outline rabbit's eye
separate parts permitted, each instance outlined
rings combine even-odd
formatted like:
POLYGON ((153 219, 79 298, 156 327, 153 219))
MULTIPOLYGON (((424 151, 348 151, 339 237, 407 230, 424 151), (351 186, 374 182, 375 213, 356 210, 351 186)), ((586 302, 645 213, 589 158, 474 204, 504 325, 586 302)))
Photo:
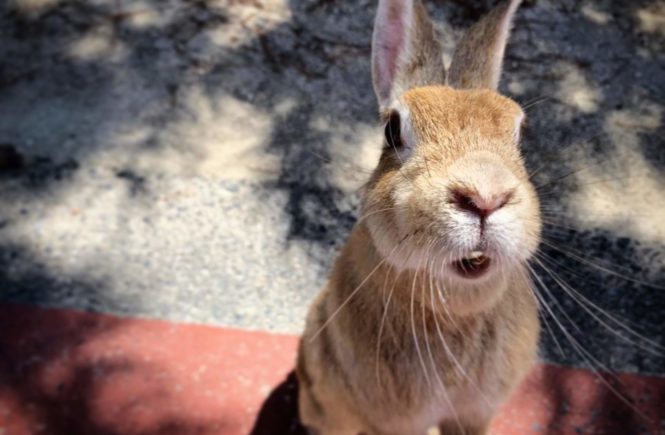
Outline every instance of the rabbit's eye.
POLYGON ((401 137, 400 117, 398 111, 392 111, 389 118, 385 128, 385 135, 386 143, 388 148, 396 149, 400 149, 403 145, 401 137))

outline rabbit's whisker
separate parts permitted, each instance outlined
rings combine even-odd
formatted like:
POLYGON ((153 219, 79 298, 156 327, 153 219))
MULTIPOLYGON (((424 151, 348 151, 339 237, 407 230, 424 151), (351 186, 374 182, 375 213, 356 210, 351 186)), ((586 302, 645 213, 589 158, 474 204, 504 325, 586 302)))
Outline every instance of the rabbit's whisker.
POLYGON ((554 178, 543 183, 544 184, 535 185, 535 189, 539 191, 544 187, 552 185, 566 180, 567 178, 593 168, 621 158, 632 154, 632 151, 626 151, 599 161, 574 169, 560 176, 554 178))
MULTIPOLYGON (((543 300, 543 304, 552 317, 559 328, 572 346, 583 359, 586 365, 593 371, 596 376, 613 394, 633 411, 646 421, 649 421, 648 417, 631 403, 631 401, 627 398, 603 376, 597 371, 596 366, 600 367, 606 375, 618 384, 622 386, 622 382, 617 378, 615 374, 601 363, 582 346, 570 333, 559 320, 547 303, 543 300)), ((577 325, 570 317, 553 296, 545 284, 540 277, 528 263, 526 265, 536 280, 563 315, 575 328, 580 334, 584 334, 577 325)), ((533 287, 537 295, 537 287, 533 287)))
MULTIPOLYGON (((310 343, 318 337, 318 336, 325 328, 336 316, 341 310, 358 292, 363 286, 380 267, 386 262, 386 258, 381 259, 377 264, 351 293, 330 316, 312 336, 309 340, 310 343)), ((408 234, 402 238, 399 243, 395 246, 391 252, 391 255, 401 246, 403 242, 409 238, 413 234, 408 234)))
MULTIPOLYGON (((546 152, 541 154, 539 161, 543 162, 558 161, 561 153, 563 151, 575 148, 582 148, 595 145, 593 141, 603 136, 609 136, 606 132, 602 131, 591 135, 586 138, 583 138, 562 146, 558 146, 555 151, 546 152)), ((547 167, 546 163, 542 163, 538 165, 538 169, 533 171, 534 175, 542 169, 547 167)), ((533 181, 533 175, 528 179, 533 181)))
MULTIPOLYGON (((602 262, 602 264, 596 264, 599 266, 603 266, 625 271, 630 273, 635 271, 628 267, 617 264, 607 260, 598 259, 599 262, 602 262)), ((585 254, 580 251, 568 246, 566 249, 572 253, 586 259, 585 254)), ((560 252, 555 246, 556 246, 553 241, 544 238, 543 242, 550 242, 548 243, 542 243, 550 248, 555 249, 560 252)), ((569 269, 568 270, 575 274, 580 274, 569 269)), ((631 278, 627 274, 624 278, 631 278)), ((542 254, 546 253, 542 250, 540 250, 542 254)), ((564 267, 561 263, 560 267, 564 267)))
POLYGON ((665 286, 657 285, 643 280, 632 278, 608 268, 600 265, 570 251, 559 247, 554 244, 547 241, 543 238, 542 243, 555 250, 569 257, 606 273, 637 284, 661 290, 665 290, 665 286))
POLYGON ((526 102, 522 104, 520 102, 520 104, 522 108, 525 112, 530 108, 553 98, 553 96, 551 95, 543 95, 538 97, 537 97, 527 101, 526 102))
MULTIPOLYGON (((467 373, 462 366, 452 350, 449 346, 444 336, 438 320, 438 315, 433 315, 434 323, 439 340, 443 346, 445 352, 453 362, 455 371, 457 375, 463 377, 468 380, 473 387, 480 395, 483 400, 488 406, 492 406, 489 400, 477 384, 467 373)), ((441 311, 437 309, 435 305, 434 292, 434 283, 432 279, 433 274, 431 270, 429 272, 430 279, 429 284, 430 302, 433 314, 441 311)), ((443 308, 447 310, 444 304, 443 308)))
POLYGON ((612 323, 630 335, 644 342, 648 343, 656 349, 665 350, 665 347, 662 346, 634 330, 608 312, 591 301, 564 281, 562 277, 546 266, 544 263, 553 264, 543 255, 537 255, 534 259, 540 266, 544 270, 548 273, 557 284, 596 321, 617 337, 650 353, 656 356, 663 356, 662 352, 655 351, 639 342, 632 339, 619 332, 604 320, 597 315, 602 315, 612 323))
MULTIPOLYGON (((541 317, 550 336, 554 342, 561 357, 565 357, 565 353, 562 347, 552 329, 543 310, 544 306, 544 302, 539 298, 537 293, 537 289, 532 285, 532 291, 531 293, 538 307, 539 312, 543 314, 541 317)), ((520 273, 524 280, 529 280, 533 282, 524 272, 520 273)))
MULTIPOLYGON (((383 308, 383 312, 381 320, 379 329, 377 342, 376 361, 376 369, 377 381, 379 385, 381 385, 380 374, 379 365, 380 367, 380 357, 382 341, 382 336, 388 314, 388 311, 391 300, 398 281, 403 269, 400 269, 397 273, 395 277, 387 299, 384 304, 383 308)), ((416 249, 412 249, 408 255, 406 261, 408 261, 416 249)), ((389 271, 386 276, 389 277, 389 271)))
MULTIPOLYGON (((446 403, 453 414, 454 419, 461 432, 464 433, 464 429, 461 423, 447 389, 440 376, 433 355, 428 334, 428 330, 426 321, 425 302, 424 297, 425 287, 424 282, 421 286, 421 309, 423 330, 427 349, 431 365, 446 403)), ((423 272, 429 274, 429 271, 427 267, 428 260, 431 256, 427 255, 425 256, 426 262, 423 272)), ((435 242, 436 241, 431 242, 427 253, 429 253, 435 242)), ((432 310, 432 315, 436 320, 436 312, 432 310)))
POLYGON ((380 213, 396 210, 400 209, 400 207, 396 206, 392 206, 394 207, 389 207, 377 210, 373 210, 368 212, 361 216, 360 216, 356 222, 356 224, 359 224, 363 222, 367 218, 377 214, 380 213))
MULTIPOLYGON (((415 325, 414 311, 415 299, 415 294, 417 275, 418 269, 416 269, 413 274, 413 278, 411 288, 410 311, 411 326, 414 343, 419 360, 422 367, 425 378, 430 388, 432 387, 431 382, 427 368, 423 358, 422 351, 421 351, 415 325)), ((421 239, 422 242, 422 236, 421 239)))
MULTIPOLYGON (((542 214, 547 217, 556 218, 570 218, 574 217, 573 213, 562 210, 557 210, 555 207, 550 209, 541 209, 542 214)), ((623 215, 616 213, 588 213, 586 215, 600 218, 604 217, 609 218, 623 215)), ((652 217, 656 215, 647 213, 635 213, 631 211, 630 214, 631 217, 652 217)))

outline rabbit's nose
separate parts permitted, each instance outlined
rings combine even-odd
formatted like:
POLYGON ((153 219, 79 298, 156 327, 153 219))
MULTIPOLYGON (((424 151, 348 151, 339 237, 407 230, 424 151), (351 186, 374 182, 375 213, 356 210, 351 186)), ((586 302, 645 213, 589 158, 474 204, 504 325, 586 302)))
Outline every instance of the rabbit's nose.
POLYGON ((451 195, 451 202, 455 204, 458 209, 471 213, 479 217, 483 221, 494 212, 506 205, 512 196, 512 191, 508 191, 498 194, 486 195, 482 195, 477 192, 473 191, 458 189, 454 189, 451 195))

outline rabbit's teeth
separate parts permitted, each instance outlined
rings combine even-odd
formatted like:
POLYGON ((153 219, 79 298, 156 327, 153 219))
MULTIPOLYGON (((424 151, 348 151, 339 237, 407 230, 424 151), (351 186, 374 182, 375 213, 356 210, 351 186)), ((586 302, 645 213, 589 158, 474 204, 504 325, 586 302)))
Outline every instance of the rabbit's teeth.
POLYGON ((484 275, 489 270, 491 263, 491 259, 483 254, 482 252, 475 251, 470 254, 470 256, 453 262, 452 265, 457 274, 465 278, 472 279, 479 278, 484 275))

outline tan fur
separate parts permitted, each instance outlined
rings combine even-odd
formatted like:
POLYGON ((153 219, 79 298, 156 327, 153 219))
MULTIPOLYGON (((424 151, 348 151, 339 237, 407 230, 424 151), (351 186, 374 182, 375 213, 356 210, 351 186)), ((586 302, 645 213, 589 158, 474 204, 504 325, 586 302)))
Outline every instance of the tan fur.
MULTIPOLYGON (((429 414, 431 397, 435 396, 439 377, 455 405, 455 412, 463 423, 485 425, 498 405, 528 370, 533 360, 539 331, 536 306, 524 268, 518 265, 506 275, 476 286, 454 285, 424 270, 402 270, 384 262, 327 326, 312 340, 314 335, 337 309, 384 258, 375 248, 367 226, 374 225, 386 232, 396 231, 395 214, 386 211, 367 219, 355 227, 334 268, 329 282, 311 308, 302 342, 298 372, 301 380, 308 379, 301 391, 303 422, 325 434, 421 434, 432 424, 454 424, 446 412, 429 414), (428 381, 417 355, 412 323, 430 376, 428 381), (464 367, 471 380, 460 374, 450 354, 464 367), (385 311, 385 326, 379 347, 379 328, 385 311), (443 294, 448 302, 445 309, 435 292, 443 294), (427 349, 429 345, 436 368, 432 367, 427 349), (439 337, 440 330, 448 347, 444 347, 439 337), (392 298, 388 308, 386 301, 392 288, 392 298)), ((458 117, 477 116, 483 121, 478 128, 486 140, 478 142, 478 150, 496 153, 500 161, 508 162, 524 182, 528 183, 516 147, 499 145, 512 140, 510 109, 520 111, 516 104, 489 91, 458 91, 442 87, 413 90, 405 95, 422 145, 418 150, 430 154, 430 171, 438 171, 468 151, 468 147, 455 147, 453 139, 462 137, 459 143, 466 143, 458 117), (458 101, 450 107, 440 99, 458 101), (449 121, 434 122, 443 114, 449 121), (451 109, 438 112, 436 106, 451 109)), ((410 172, 401 173, 384 157, 368 187, 363 215, 389 206, 394 188, 407 182, 404 177, 413 177, 413 183, 429 188, 424 165, 415 165, 410 172)), ((531 203, 534 245, 539 231, 536 203, 531 203)), ((420 231, 421 244, 428 243, 435 235, 420 231)), ((478 135, 475 126, 467 134, 478 135)), ((417 225, 407 231, 417 231, 417 225)), ((445 397, 439 401, 445 407, 445 397)))
POLYGON ((483 143, 490 150, 509 160, 521 160, 515 147, 505 146, 506 142, 511 143, 515 141, 515 120, 524 116, 521 108, 513 101, 490 90, 474 90, 460 91, 446 86, 417 87, 404 94, 402 98, 410 108, 415 126, 419 134, 419 143, 439 143, 456 141, 461 144, 466 144, 465 140, 472 140, 472 134, 483 138, 483 143))
POLYGON ((537 308, 525 264, 536 249, 541 235, 538 201, 523 164, 518 145, 523 112, 515 102, 490 90, 461 90, 425 82, 402 93, 384 108, 386 121, 391 111, 397 111, 403 121, 404 150, 386 148, 363 194, 362 214, 335 264, 329 281, 309 311, 297 361, 301 421, 314 433, 324 435, 424 435, 431 426, 439 426, 442 435, 481 435, 487 432, 492 415, 529 370, 535 357, 539 330, 537 308), (487 219, 483 232, 474 218, 456 205, 453 194, 460 191, 483 198, 507 197, 511 200, 487 219), (493 263, 486 276, 470 281, 455 274, 450 264, 480 248, 490 256, 493 263))

